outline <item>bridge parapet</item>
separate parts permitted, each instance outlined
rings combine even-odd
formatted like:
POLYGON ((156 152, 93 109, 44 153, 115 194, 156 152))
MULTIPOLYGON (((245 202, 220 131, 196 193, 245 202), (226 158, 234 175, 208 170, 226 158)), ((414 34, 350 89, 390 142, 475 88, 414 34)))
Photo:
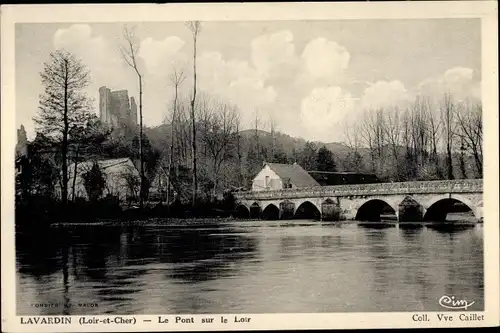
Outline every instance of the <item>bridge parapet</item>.
POLYGON ((261 191, 235 192, 236 199, 243 200, 259 200, 282 199, 290 199, 312 197, 333 197, 377 195, 399 194, 458 193, 479 193, 483 191, 483 179, 463 179, 459 180, 429 181, 402 182, 346 185, 304 187, 304 188, 261 191))

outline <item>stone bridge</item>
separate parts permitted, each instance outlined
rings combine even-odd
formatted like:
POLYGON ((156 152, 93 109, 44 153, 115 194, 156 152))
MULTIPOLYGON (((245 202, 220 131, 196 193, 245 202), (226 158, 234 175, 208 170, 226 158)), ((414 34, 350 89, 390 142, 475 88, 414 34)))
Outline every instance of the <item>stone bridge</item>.
POLYGON ((395 215, 399 222, 444 221, 450 212, 469 209, 476 219, 482 219, 483 193, 483 179, 466 179, 464 180, 426 181, 327 186, 320 186, 292 189, 240 192, 235 193, 237 204, 236 211, 239 217, 261 218, 268 219, 285 219, 300 218, 328 220, 336 220, 354 219, 360 221, 380 221, 382 215, 395 215))

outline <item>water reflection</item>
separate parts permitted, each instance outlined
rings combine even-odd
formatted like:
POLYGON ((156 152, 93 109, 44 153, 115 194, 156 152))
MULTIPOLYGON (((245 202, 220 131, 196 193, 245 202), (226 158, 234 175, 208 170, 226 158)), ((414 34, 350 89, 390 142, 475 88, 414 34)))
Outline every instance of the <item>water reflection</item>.
POLYGON ((245 259, 251 259, 255 257, 256 245, 256 240, 253 238, 236 234, 225 235, 215 234, 209 234, 209 232, 199 232, 195 230, 186 230, 170 236, 165 244, 167 252, 160 260, 175 263, 168 277, 184 280, 190 282, 197 282, 210 280, 234 274, 238 267, 237 263, 245 259))
POLYGON ((426 228, 410 229, 393 227, 385 229, 367 228, 349 224, 308 224, 306 220, 283 228, 278 222, 261 221, 246 225, 234 222, 218 227, 197 228, 135 227, 80 227, 72 229, 54 229, 33 235, 20 234, 16 239, 18 278, 18 313, 24 314, 142 313, 277 312, 400 311, 441 310, 435 299, 445 294, 459 295, 475 301, 475 310, 483 308, 483 243, 482 230, 474 229, 446 232, 426 228), (54 308, 39 308, 31 304, 49 302, 61 305, 54 308), (74 307, 80 302, 95 302, 99 308, 74 307))
POLYGON ((390 255, 387 233, 382 230, 376 229, 370 229, 362 228, 366 238, 365 239, 368 246, 370 259, 369 259, 374 276, 373 283, 373 289, 380 293, 385 294, 390 286, 387 282, 393 279, 389 276, 390 270, 390 264, 392 261, 390 255))

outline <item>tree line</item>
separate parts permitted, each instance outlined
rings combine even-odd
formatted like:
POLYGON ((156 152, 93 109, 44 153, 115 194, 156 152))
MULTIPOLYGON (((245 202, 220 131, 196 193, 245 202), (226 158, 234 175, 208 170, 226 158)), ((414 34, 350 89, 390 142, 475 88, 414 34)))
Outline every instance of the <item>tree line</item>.
POLYGON ((368 154, 364 166, 365 170, 377 174, 381 179, 391 181, 430 180, 466 178, 482 178, 483 170, 483 160, 482 105, 480 101, 464 100, 456 100, 451 93, 445 93, 440 99, 434 100, 426 96, 417 96, 408 107, 402 109, 396 106, 365 111, 355 123, 344 123, 344 130, 349 153, 347 164, 355 171, 363 169, 359 155, 360 149, 367 149, 368 154))

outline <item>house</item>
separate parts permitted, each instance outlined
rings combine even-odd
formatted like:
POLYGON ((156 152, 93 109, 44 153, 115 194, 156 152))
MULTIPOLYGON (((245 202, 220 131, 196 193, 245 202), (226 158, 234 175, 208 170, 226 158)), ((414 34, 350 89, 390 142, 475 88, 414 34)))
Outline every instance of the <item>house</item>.
POLYGON ((295 163, 294 164, 290 164, 268 163, 264 162, 264 168, 257 174, 252 183, 252 191, 279 190, 287 188, 297 188, 304 187, 319 186, 319 183, 299 165, 295 163))
POLYGON ((350 172, 340 172, 318 171, 307 171, 321 186, 336 185, 355 184, 359 184, 378 183, 379 181, 375 174, 369 174, 350 172))
MULTIPOLYGON (((103 174, 105 181, 105 187, 103 192, 103 196, 111 195, 118 197, 119 201, 124 201, 129 197, 136 197, 139 195, 140 181, 140 174, 130 158, 119 158, 117 159, 111 159, 95 161, 86 161, 77 163, 76 168, 77 170, 75 178, 75 163, 70 164, 68 168, 68 198, 72 200, 74 191, 75 198, 88 198, 87 192, 85 188, 84 178, 84 174, 91 170, 96 161, 100 170, 103 174)), ((60 186, 57 186, 56 193, 61 197, 61 191, 60 186)))

